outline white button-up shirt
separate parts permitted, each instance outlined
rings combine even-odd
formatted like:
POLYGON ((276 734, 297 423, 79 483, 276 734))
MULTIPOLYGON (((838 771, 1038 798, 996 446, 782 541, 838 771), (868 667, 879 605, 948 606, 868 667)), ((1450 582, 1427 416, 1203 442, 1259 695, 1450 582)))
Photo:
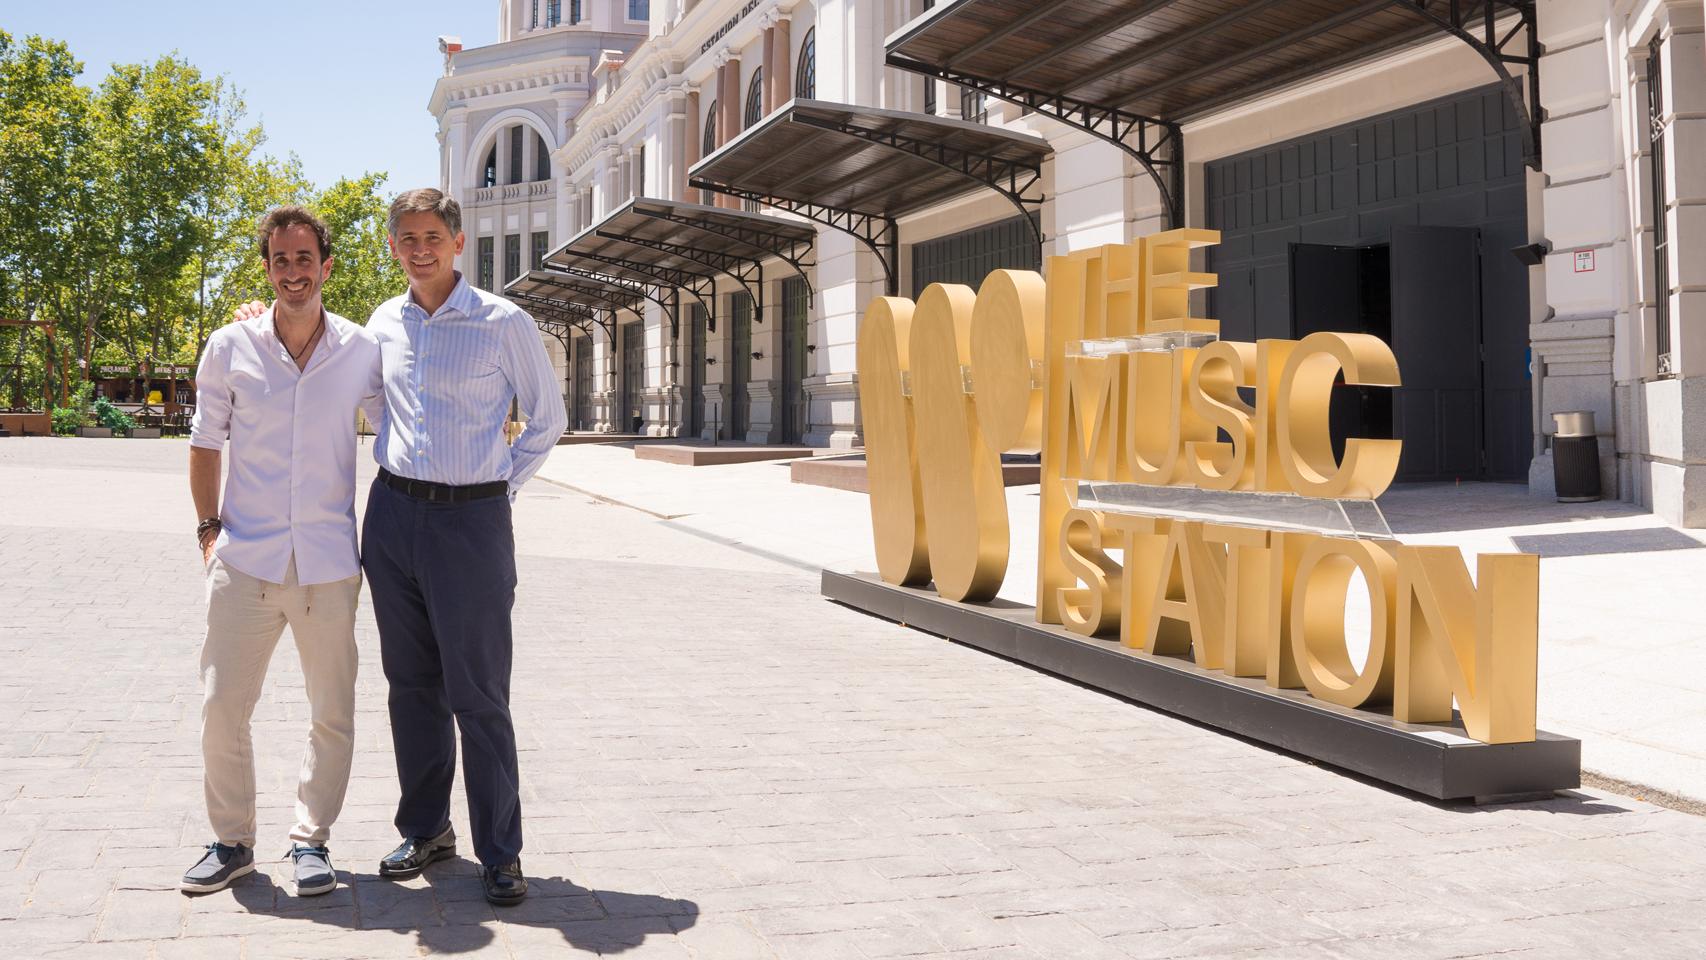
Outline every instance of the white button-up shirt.
POLYGON ((190 445, 219 451, 229 439, 230 452, 216 554, 228 566, 267 582, 282 583, 293 554, 299 583, 305 586, 347 579, 359 571, 354 510, 357 408, 364 408, 377 425, 382 415, 379 343, 366 330, 335 314, 325 313, 325 332, 305 368, 299 371, 275 330, 272 310, 256 318, 222 327, 210 337, 197 372, 197 404, 190 445))
POLYGON ((408 292, 377 307, 366 328, 379 341, 383 358, 386 419, 374 449, 377 462, 392 473, 405 478, 460 486, 507 480, 511 497, 538 470, 568 424, 556 377, 535 323, 525 311, 506 299, 471 287, 459 273, 457 284, 444 304, 429 316, 408 292), (502 431, 513 397, 529 423, 513 445, 507 445, 502 431))

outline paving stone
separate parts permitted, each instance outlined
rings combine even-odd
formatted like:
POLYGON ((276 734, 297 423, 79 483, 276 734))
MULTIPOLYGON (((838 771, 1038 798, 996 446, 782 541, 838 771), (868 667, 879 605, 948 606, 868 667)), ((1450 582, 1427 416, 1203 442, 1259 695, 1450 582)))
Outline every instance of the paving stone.
MULTIPOLYGON (((299 665, 285 638, 254 715, 262 869, 219 894, 184 898, 173 886, 208 834, 202 803, 195 670, 203 599, 192 556, 183 556, 181 445, 116 445, 113 462, 62 470, 47 493, 63 503, 24 513, 0 499, 0 549, 28 560, 0 569, 0 647, 9 668, 0 678, 0 939, 28 956, 365 958, 593 955, 824 960, 948 956, 961 960, 1174 956, 1440 959, 1475 955, 1697 958, 1706 933, 1706 820, 1589 790, 1543 802, 1480 808, 1429 803, 1338 774, 821 601, 808 574, 613 507, 525 490, 516 507, 520 578, 514 691, 532 897, 513 909, 487 906, 469 853, 462 791, 451 807, 465 855, 400 884, 375 877, 376 862, 396 844, 394 765, 370 602, 361 606, 356 768, 334 842, 341 887, 321 899, 289 897, 285 849, 307 716, 299 665), (74 504, 97 498, 118 468, 161 484, 139 487, 125 548, 170 560, 101 599, 55 589, 112 558, 112 533, 82 524, 74 504), (136 658, 137 623, 149 623, 150 657, 136 658)), ((70 445, 0 444, 0 487, 43 465, 70 445)))

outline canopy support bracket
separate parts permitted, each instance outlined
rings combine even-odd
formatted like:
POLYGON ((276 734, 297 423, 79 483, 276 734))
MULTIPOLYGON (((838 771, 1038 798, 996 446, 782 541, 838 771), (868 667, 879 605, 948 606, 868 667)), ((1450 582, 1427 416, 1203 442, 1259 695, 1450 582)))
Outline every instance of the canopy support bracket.
POLYGON ((940 141, 908 136, 892 130, 875 131, 853 124, 828 122, 805 114, 796 114, 792 121, 852 137, 921 159, 980 183, 1000 194, 1016 207, 1030 226, 1041 250, 1043 241, 1040 225, 1032 215, 1032 207, 1040 209, 1042 198, 1025 196, 1042 181, 1041 167, 946 146, 940 141))
POLYGON ((762 323, 763 309, 762 267, 759 261, 722 252, 686 246, 665 241, 621 235, 597 230, 599 236, 660 251, 720 272, 734 280, 745 289, 755 304, 754 322, 762 323), (752 282, 756 274, 757 283, 752 282))
POLYGON ((895 219, 843 208, 785 198, 693 177, 690 181, 690 187, 716 192, 770 206, 802 217, 813 222, 847 233, 865 244, 877 258, 884 275, 886 294, 892 296, 898 295, 898 227, 895 219))
POLYGON ((673 208, 663 208, 635 205, 635 211, 642 215, 687 226, 734 240, 748 247, 763 251, 787 262, 807 285, 808 303, 815 292, 805 268, 816 265, 805 260, 805 255, 812 249, 812 240, 795 240, 756 228, 715 221, 685 213, 673 208))
POLYGON ((1500 83, 1519 120, 1525 164, 1536 171, 1541 169, 1541 133, 1546 114, 1540 99, 1539 63, 1545 49, 1539 41, 1534 0, 1490 0, 1468 4, 1460 0, 1414 0, 1389 0, 1390 4, 1420 16, 1468 45, 1487 62, 1497 75, 1500 83), (1517 13, 1518 23, 1501 37, 1497 28, 1497 5, 1517 13), (1509 72, 1511 63, 1524 67, 1526 83, 1509 72), (1520 53, 1507 52, 1519 35, 1525 39, 1520 53))
POLYGON ((891 52, 885 57, 888 65, 951 83, 1015 104, 1110 142, 1132 156, 1152 179, 1159 190, 1170 228, 1184 227, 1184 161, 1182 132, 1176 123, 1087 102, 1059 94, 1050 93, 970 75, 891 52))

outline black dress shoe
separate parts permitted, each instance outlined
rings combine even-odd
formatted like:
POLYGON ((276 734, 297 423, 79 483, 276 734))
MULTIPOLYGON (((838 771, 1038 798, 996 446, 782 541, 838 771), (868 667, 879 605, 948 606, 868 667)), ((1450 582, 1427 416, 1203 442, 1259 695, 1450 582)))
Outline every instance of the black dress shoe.
POLYGON ((455 837, 452 829, 448 827, 442 834, 432 838, 407 838, 393 851, 383 858, 379 866, 379 876, 390 879, 407 879, 418 875, 427 865, 456 855, 455 837))
POLYGON ((526 897, 528 886, 518 860, 509 864, 494 867, 482 866, 481 870, 486 900, 495 905, 514 905, 526 897))

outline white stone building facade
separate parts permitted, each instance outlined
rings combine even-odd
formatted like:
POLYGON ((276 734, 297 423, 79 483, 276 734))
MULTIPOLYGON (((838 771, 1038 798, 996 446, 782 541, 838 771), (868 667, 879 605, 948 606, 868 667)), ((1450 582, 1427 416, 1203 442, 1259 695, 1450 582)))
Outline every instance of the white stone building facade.
MULTIPOLYGON (((1435 410, 1446 427, 1423 475, 1527 482, 1538 496, 1553 491, 1552 413, 1585 409, 1596 414, 1604 494, 1642 504, 1672 522, 1706 526, 1706 168, 1706 58, 1701 0, 1538 0, 1533 9, 1539 45, 1540 168, 1523 162, 1521 130, 1485 58, 1445 32, 1197 113, 1183 122, 1185 225, 1221 229, 1226 242, 1209 259, 1222 284, 1206 301, 1231 336, 1276 335, 1314 287, 1293 279, 1314 254, 1349 250, 1384 283, 1415 283, 1410 244, 1433 228, 1473 232, 1482 356, 1463 359, 1490 371, 1474 387, 1487 412, 1483 428, 1456 430, 1447 398, 1435 410)), ((793 97, 958 116, 1034 134, 1049 141, 1038 206, 1044 255, 1127 241, 1168 226, 1160 190, 1129 153, 1058 121, 885 65, 885 44, 928 11, 921 0, 652 0, 645 39, 625 55, 587 55, 539 120, 551 158, 550 202, 535 207, 466 183, 479 179, 485 140, 520 103, 468 103, 459 122, 445 108, 452 85, 474 81, 459 53, 433 101, 447 132, 445 164, 494 225, 547 210, 553 248, 637 196, 737 205, 688 187, 688 168, 793 97)), ((743 390, 747 416, 731 439, 852 447, 859 445, 854 352, 859 316, 884 283, 875 255, 843 231, 821 227, 812 259, 802 390, 808 412, 784 432, 781 322, 753 325, 750 368, 736 369, 730 324, 720 322, 702 347, 670 330, 660 307, 621 316, 619 345, 639 344, 639 366, 619 361, 605 338, 588 337, 590 397, 577 421, 584 428, 707 437, 720 425, 692 412, 696 393, 707 410, 743 390), (623 378, 631 380, 638 418, 614 401, 623 378)), ((912 296, 943 253, 988 243, 1016 214, 1009 201, 983 189, 911 214, 900 221, 899 293, 912 296)), ((534 69, 523 57, 505 65, 495 53, 480 62, 492 79, 534 69)), ((780 305, 788 268, 774 263, 765 302, 780 305)), ((510 24, 526 4, 503 4, 510 24)), ((1515 83, 1527 84, 1526 67, 1512 66, 1515 83)))
MULTIPOLYGON (((650 23, 644 2, 621 0, 500 0, 498 42, 465 50, 454 36, 440 38, 446 69, 433 88, 428 108, 437 119, 440 150, 440 188, 461 203, 467 241, 458 266, 470 281, 495 292, 561 241, 569 198, 560 190, 561 172, 553 166, 552 155, 564 143, 575 116, 592 98, 600 64, 619 60, 644 39, 650 23)), ((548 336, 544 340, 560 375, 569 377, 568 361, 560 341, 548 336)))

